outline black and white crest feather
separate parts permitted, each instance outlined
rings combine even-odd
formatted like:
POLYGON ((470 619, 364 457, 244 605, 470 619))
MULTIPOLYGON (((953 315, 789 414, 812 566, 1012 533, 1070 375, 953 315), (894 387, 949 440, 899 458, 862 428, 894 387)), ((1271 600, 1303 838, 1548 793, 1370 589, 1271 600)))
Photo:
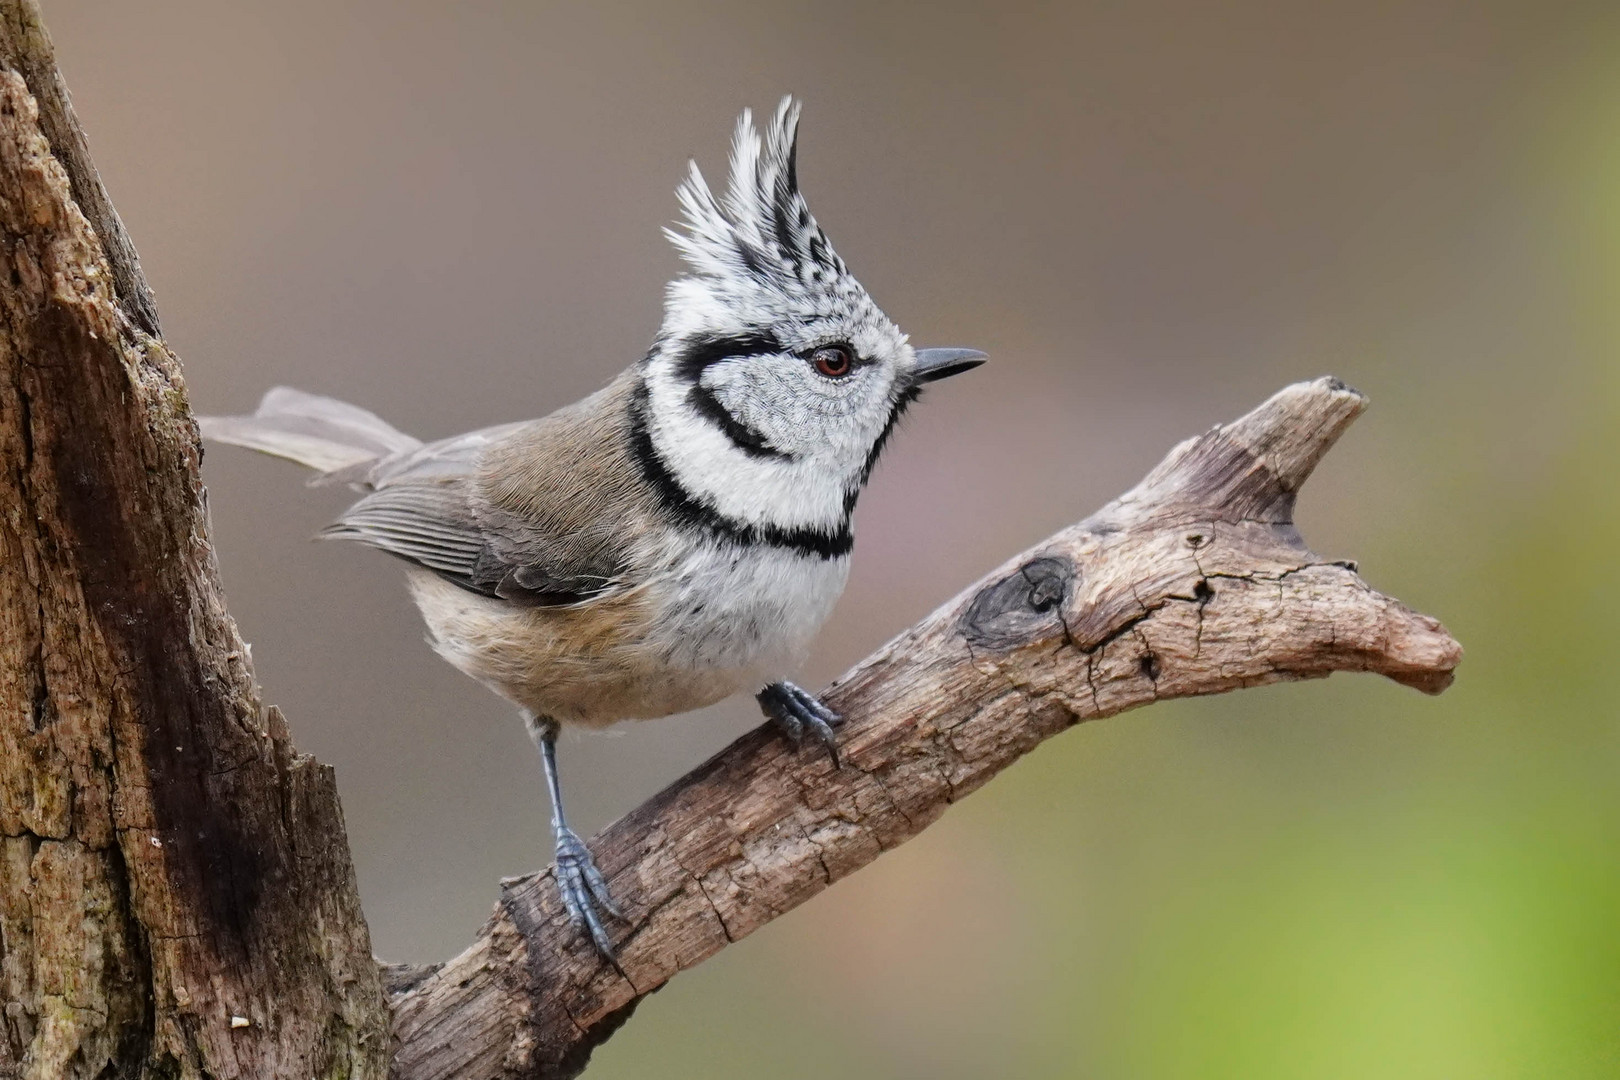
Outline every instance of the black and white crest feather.
POLYGON ((686 231, 665 230, 696 274, 722 279, 752 276, 778 288, 836 278, 848 273, 810 212, 798 186, 796 155, 800 105, 788 96, 779 105, 763 138, 756 132, 750 111, 742 112, 733 138, 730 182, 723 198, 713 195, 695 162, 677 193, 685 216, 686 231))
POLYGON ((764 325, 810 323, 831 317, 855 322, 888 323, 833 248, 800 193, 797 160, 799 104, 789 96, 781 101, 763 135, 756 129, 751 112, 744 110, 737 124, 731 150, 730 175, 724 195, 715 195, 694 162, 677 192, 683 212, 682 227, 664 230, 688 266, 690 273, 669 283, 662 337, 671 338, 764 325))

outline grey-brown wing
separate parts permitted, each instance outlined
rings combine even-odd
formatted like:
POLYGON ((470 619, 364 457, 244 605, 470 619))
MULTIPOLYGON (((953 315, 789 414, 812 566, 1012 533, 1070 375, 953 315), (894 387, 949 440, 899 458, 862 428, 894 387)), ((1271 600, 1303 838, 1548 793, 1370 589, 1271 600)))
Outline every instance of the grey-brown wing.
POLYGON ((577 603, 592 599, 623 583, 623 566, 599 545, 580 544, 577 537, 548 538, 488 521, 490 515, 478 513, 468 498, 469 485, 464 479, 437 483, 393 484, 366 495, 321 533, 322 537, 358 541, 421 566, 472 592, 521 604, 550 605, 577 603))
MULTIPOLYGON (((532 516, 510 511, 482 494, 486 486, 480 479, 486 450, 529 428, 549 423, 538 421, 475 432, 421 447, 381 465, 369 479, 376 488, 354 504, 321 536, 358 541, 424 567, 470 591, 522 604, 553 605, 584 602, 627 583, 622 530, 605 520, 534 520, 532 516)), ((529 477, 533 499, 547 503, 546 488, 567 492, 578 487, 577 463, 564 454, 550 471, 542 466, 529 477)))
POLYGON ((435 571, 453 580, 465 579, 470 586, 485 543, 467 506, 462 483, 400 485, 376 491, 359 500, 320 534, 324 538, 346 539, 363 543, 435 571))

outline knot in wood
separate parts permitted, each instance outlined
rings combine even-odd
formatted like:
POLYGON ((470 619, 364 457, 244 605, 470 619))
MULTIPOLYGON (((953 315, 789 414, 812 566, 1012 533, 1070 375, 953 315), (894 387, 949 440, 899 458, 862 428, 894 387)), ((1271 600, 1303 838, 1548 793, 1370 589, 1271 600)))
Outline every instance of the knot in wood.
POLYGON ((962 618, 961 631, 968 641, 979 646, 1002 649, 1029 643, 1062 627, 1062 608, 1070 594, 1076 571, 1072 563, 1064 558, 1046 556, 1034 559, 980 591, 962 618))

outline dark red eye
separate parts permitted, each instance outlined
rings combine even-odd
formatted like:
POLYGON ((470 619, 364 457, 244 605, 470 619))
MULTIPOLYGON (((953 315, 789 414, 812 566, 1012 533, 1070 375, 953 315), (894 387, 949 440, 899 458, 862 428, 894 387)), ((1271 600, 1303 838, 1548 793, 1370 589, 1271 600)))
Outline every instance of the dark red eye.
POLYGON ((849 346, 837 344, 823 346, 815 350, 810 360, 818 372, 825 376, 833 378, 841 378, 848 375, 853 367, 853 356, 849 346))

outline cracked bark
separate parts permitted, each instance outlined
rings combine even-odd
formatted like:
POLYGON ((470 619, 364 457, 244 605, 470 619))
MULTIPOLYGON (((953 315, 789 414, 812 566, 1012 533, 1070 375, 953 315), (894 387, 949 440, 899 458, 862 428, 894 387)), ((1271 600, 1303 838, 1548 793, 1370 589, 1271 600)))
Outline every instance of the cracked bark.
POLYGON ((208 538, 195 427, 133 250, 94 172, 32 2, 0 0, 0 479, 0 1077, 335 1076, 435 1080, 574 1076, 648 992, 903 842, 1042 740, 1075 724, 1160 700, 1346 671, 1373 671, 1432 694, 1447 686, 1461 650, 1437 623, 1368 588, 1351 565, 1312 555, 1292 525, 1294 493, 1365 403, 1360 395, 1327 378, 1287 388, 1247 416, 1180 445, 1132 492, 997 569, 838 680, 824 697, 844 715, 841 770, 812 748, 793 753, 767 730, 751 733, 593 839, 592 847, 630 919, 617 928, 623 975, 603 963, 562 913, 548 872, 508 880, 491 918, 467 952, 439 966, 381 968, 371 959, 330 770, 296 754, 279 712, 261 709, 246 650, 224 608, 208 538))
POLYGON ((359 905, 331 771, 295 753, 279 713, 262 710, 246 650, 225 610, 208 538, 197 439, 177 361, 165 345, 135 254, 92 166, 33 3, 4 0, 0 13, 0 570, 0 1077, 382 1077, 386 1071, 388 1013, 359 905))

